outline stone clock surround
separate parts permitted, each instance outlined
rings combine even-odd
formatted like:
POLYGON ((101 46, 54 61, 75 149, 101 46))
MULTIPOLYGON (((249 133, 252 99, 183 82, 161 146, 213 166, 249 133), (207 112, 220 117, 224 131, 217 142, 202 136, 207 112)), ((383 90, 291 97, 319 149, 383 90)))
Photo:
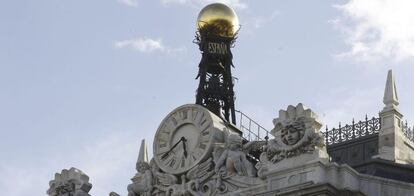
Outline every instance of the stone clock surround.
POLYGON ((174 174, 178 174, 183 173, 194 167, 194 166, 207 159, 216 145, 221 145, 225 142, 224 139, 223 130, 228 130, 234 133, 236 132, 233 126, 228 126, 228 124, 216 115, 200 105, 192 104, 186 104, 175 109, 166 116, 160 124, 154 137, 153 148, 154 160, 163 171, 174 174), (163 160, 162 155, 169 151, 182 137, 185 137, 188 156, 184 157, 181 153, 183 153, 183 144, 178 144, 176 148, 172 150, 173 154, 174 154, 163 160))

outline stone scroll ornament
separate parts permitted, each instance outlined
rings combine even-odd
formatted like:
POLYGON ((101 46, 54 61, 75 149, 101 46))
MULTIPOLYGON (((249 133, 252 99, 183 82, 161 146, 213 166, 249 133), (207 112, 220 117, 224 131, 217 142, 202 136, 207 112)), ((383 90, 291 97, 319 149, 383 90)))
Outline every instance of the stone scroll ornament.
POLYGON ((285 159, 301 155, 302 154, 313 153, 317 148, 321 148, 325 146, 323 137, 319 131, 322 125, 317 116, 311 109, 306 108, 300 103, 295 107, 291 105, 285 110, 279 110, 279 117, 273 120, 274 128, 271 133, 275 138, 268 141, 267 145, 264 146, 264 151, 260 156, 260 162, 255 166, 260 170, 263 164, 270 163, 277 163, 285 159))
POLYGON ((54 180, 50 181, 49 183, 50 187, 47 191, 48 196, 90 196, 88 193, 92 187, 92 184, 89 183, 89 177, 81 171, 73 167, 69 169, 69 170, 65 169, 60 173, 56 173, 55 176, 54 180))

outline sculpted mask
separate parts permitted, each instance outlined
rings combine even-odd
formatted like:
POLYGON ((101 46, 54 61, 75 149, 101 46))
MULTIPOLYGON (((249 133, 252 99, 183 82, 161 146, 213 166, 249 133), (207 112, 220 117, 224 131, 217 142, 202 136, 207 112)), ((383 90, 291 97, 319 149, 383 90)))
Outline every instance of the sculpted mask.
POLYGON ((305 124, 301 121, 299 122, 295 122, 294 124, 286 126, 285 128, 281 130, 281 138, 284 143, 288 145, 293 145, 295 144, 303 137, 305 128, 304 125, 305 124))
POLYGON ((270 161, 274 163, 278 162, 284 159, 300 155, 306 153, 311 153, 314 151, 316 146, 321 147, 323 146, 323 138, 319 132, 321 125, 316 114, 312 110, 305 108, 302 104, 298 104, 296 107, 291 105, 285 110, 279 110, 279 117, 273 120, 275 126, 271 133, 274 137, 274 139, 269 140, 267 145, 265 147, 265 152, 261 156, 260 161, 265 162, 270 161))

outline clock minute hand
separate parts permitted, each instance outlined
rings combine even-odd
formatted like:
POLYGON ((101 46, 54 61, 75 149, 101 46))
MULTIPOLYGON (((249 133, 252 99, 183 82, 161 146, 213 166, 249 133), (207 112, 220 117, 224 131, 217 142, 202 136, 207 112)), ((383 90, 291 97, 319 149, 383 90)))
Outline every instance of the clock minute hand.
POLYGON ((178 144, 184 140, 186 139, 183 137, 178 141, 178 142, 174 144, 172 148, 163 155, 162 156, 161 158, 163 159, 167 157, 178 144))

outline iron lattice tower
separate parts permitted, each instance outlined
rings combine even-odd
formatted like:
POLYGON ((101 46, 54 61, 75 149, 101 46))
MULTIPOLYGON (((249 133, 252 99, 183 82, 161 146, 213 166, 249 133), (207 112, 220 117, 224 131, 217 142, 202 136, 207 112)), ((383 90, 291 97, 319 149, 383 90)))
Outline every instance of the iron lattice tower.
POLYGON ((235 94, 233 89, 234 85, 231 69, 233 66, 231 49, 234 45, 236 38, 234 37, 223 37, 213 33, 209 33, 209 31, 199 31, 196 35, 195 43, 199 45, 199 48, 202 54, 201 60, 199 64, 199 71, 196 79, 199 79, 199 84, 196 95, 196 103, 205 107, 217 115, 223 118, 229 122, 236 124, 235 109, 235 94))

